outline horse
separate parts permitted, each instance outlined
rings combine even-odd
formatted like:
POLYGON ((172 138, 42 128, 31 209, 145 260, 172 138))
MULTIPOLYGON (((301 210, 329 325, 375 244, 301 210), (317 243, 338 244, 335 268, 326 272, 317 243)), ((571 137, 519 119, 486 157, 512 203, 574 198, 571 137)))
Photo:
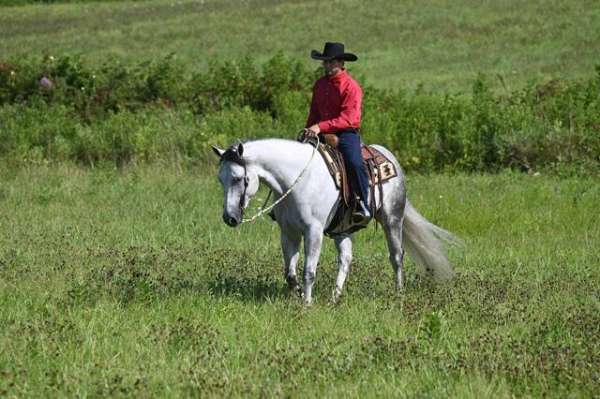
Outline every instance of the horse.
MULTIPOLYGON (((262 182, 270 188, 279 202, 273 209, 273 215, 280 228, 280 237, 284 263, 284 278, 290 291, 302 297, 306 306, 313 303, 312 293, 325 230, 333 218, 340 203, 340 194, 322 157, 315 155, 315 148, 310 144, 289 140, 272 138, 233 144, 226 150, 213 146, 213 150, 220 160, 218 178, 224 191, 223 221, 231 227, 239 226, 244 220, 244 212, 262 182), (302 290, 297 275, 297 267, 302 239, 304 243, 304 285, 302 290)), ((389 253, 389 258, 394 270, 396 294, 401 294, 404 282, 404 271, 403 262, 405 249, 417 265, 421 274, 427 274, 437 281, 449 280, 454 274, 444 245, 458 243, 459 239, 448 231, 431 223, 416 210, 407 199, 404 174, 397 159, 384 146, 372 145, 393 162, 398 175, 382 184, 382 199, 378 190, 374 191, 377 210, 374 216, 384 229, 389 253)), ((338 272, 331 302, 338 302, 351 267, 353 234, 340 234, 332 237, 338 253, 337 260, 338 272)))

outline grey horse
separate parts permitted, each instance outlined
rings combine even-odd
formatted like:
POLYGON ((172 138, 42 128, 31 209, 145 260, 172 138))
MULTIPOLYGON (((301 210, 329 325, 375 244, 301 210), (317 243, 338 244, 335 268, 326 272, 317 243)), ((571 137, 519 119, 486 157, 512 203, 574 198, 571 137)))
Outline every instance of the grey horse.
MULTIPOLYGON (((286 195, 272 210, 281 231, 281 243, 284 261, 284 276, 290 290, 300 294, 308 306, 313 302, 312 293, 325 230, 331 221, 340 200, 338 191, 321 156, 314 156, 314 147, 308 144, 282 139, 267 139, 235 144, 225 150, 212 146, 220 160, 219 179, 224 191, 223 221, 234 228, 242 223, 245 209, 263 181, 272 191, 276 199, 286 195), (304 288, 300 287, 296 270, 303 238, 304 244, 304 288)), ((380 204, 379 193, 375 189, 376 203, 381 206, 375 216, 384 229, 390 254, 389 258, 395 273, 395 285, 398 292, 402 291, 404 276, 403 266, 404 248, 422 271, 427 273, 437 280, 447 280, 453 276, 452 267, 445 250, 445 243, 455 243, 459 240, 451 233, 429 222, 415 210, 406 197, 405 178, 398 162, 391 152, 380 146, 373 146, 395 163, 398 175, 383 184, 383 203, 380 204)), ((342 234, 333 237, 338 253, 338 273, 332 299, 336 303, 342 294, 344 283, 349 273, 352 259, 352 234, 342 234)))

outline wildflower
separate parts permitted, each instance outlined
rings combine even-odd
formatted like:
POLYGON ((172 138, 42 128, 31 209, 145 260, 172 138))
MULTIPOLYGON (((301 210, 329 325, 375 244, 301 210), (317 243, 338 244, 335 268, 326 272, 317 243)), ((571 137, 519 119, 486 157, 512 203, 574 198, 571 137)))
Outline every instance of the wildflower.
POLYGON ((53 88, 54 84, 53 83, 50 79, 45 76, 40 79, 39 83, 42 88, 47 89, 49 90, 53 88))

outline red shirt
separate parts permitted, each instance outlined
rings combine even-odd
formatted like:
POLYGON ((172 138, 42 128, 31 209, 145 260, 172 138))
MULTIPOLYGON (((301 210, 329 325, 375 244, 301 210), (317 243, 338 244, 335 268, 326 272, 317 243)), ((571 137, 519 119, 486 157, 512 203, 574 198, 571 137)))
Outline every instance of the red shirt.
POLYGON ((343 130, 350 129, 359 129, 361 120, 362 90, 357 82, 348 74, 346 70, 344 70, 331 77, 325 76, 317 80, 313 88, 313 93, 309 116, 306 125, 307 128, 317 123, 322 133, 336 133, 343 130))

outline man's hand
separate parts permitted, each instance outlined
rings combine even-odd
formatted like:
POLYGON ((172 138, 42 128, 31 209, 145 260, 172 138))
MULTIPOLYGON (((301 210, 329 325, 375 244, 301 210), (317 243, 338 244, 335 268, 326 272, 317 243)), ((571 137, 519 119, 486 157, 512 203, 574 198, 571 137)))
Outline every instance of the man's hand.
POLYGON ((308 137, 313 137, 317 136, 320 132, 320 128, 319 128, 318 124, 314 124, 307 129, 305 131, 305 135, 308 137))

